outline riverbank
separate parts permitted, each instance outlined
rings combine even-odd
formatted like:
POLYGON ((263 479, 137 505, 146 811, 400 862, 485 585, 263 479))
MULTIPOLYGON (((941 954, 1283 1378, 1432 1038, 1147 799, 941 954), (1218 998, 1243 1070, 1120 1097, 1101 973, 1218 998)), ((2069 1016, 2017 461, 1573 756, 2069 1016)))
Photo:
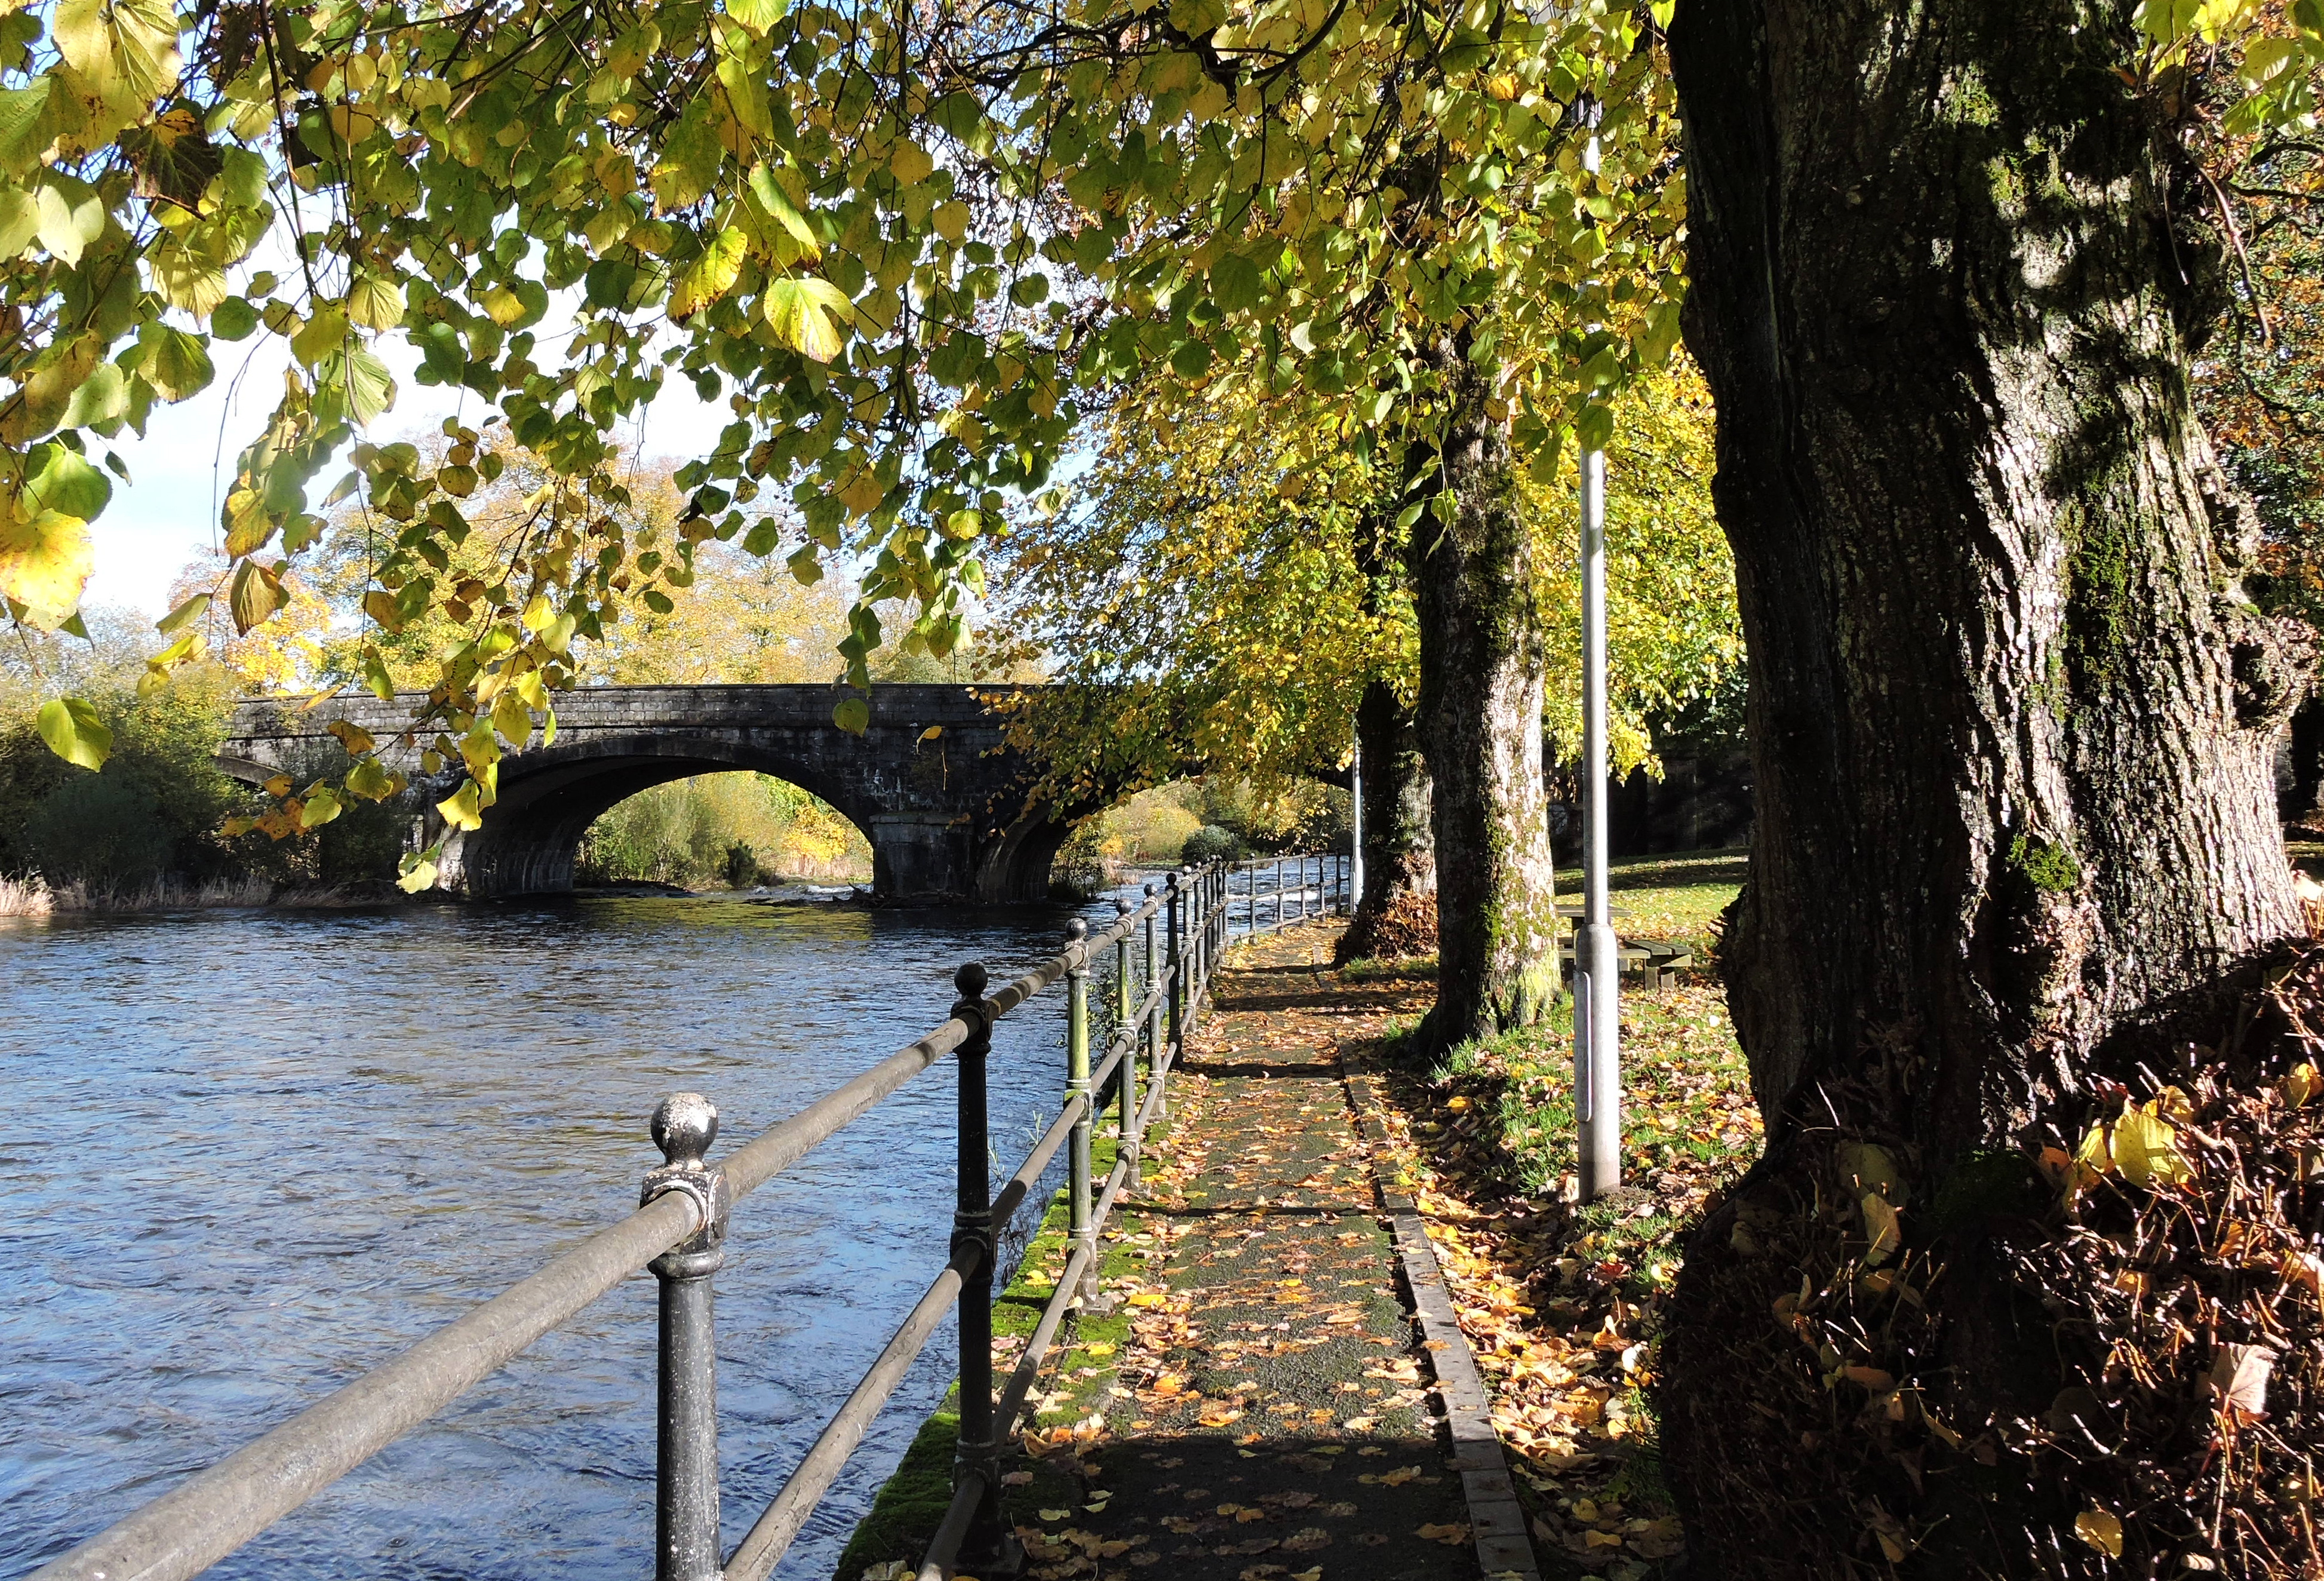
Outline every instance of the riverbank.
POLYGON ((261 877, 225 878, 196 883, 168 876, 114 886, 72 882, 52 887, 38 875, 21 879, 0 877, 0 917, 43 918, 57 915, 134 914, 177 911, 263 908, 339 910, 400 903, 406 899, 392 883, 323 884, 281 883, 261 877))
MULTIPOLYGON (((1213 1576, 1231 1581, 1488 1575, 1446 1447, 1447 1382, 1415 1318, 1388 1225, 1407 1197, 1484 1387, 1480 1413, 1507 1458, 1521 1523, 1543 1576, 1649 1581, 1683 1559, 1680 1529, 1659 1477, 1652 1387, 1660 1318, 1686 1227, 1758 1150, 1758 1123, 1710 964, 1715 913, 1733 893, 1724 855, 1643 864, 1619 902, 1634 914, 1628 935, 1686 938, 1697 954, 1675 986, 1625 997, 1625 1192, 1587 1208, 1574 1206, 1568 1017, 1425 1068, 1405 1057, 1405 1039, 1432 998, 1429 962, 1329 964, 1337 927, 1302 929, 1237 949, 1181 1077, 1173 1138, 1149 1153, 1147 1186, 1108 1242, 1107 1287, 1130 1304, 1066 1331, 1012 1468, 1010 1511, 1043 1577, 1213 1576)), ((916 1558, 948 1489, 952 1418, 932 1420, 835 1572, 835 1581, 885 1577, 916 1558)), ((1064 1248, 1040 1242, 1002 1306, 1038 1310, 1064 1248)))

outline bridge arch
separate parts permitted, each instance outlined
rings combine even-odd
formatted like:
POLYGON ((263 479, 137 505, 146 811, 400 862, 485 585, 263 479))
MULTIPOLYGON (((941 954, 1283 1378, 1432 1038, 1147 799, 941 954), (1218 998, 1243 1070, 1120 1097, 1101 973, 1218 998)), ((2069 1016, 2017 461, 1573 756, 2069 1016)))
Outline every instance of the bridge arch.
MULTIPOLYGON (((881 889, 881 820, 895 818, 865 805, 844 776, 831 775, 793 754, 734 742, 674 733, 644 732, 595 739, 586 753, 551 763, 549 751, 504 759, 493 818, 447 849, 447 878, 479 894, 523 894, 563 892, 572 887, 581 837, 596 819, 632 796, 654 787, 698 775, 742 771, 761 772, 819 796, 863 833, 874 850, 875 890, 881 889)), ((885 888, 893 889, 897 875, 890 872, 885 888)))
POLYGON ((502 759, 496 800, 474 832, 447 835, 432 805, 458 786, 460 769, 423 775, 417 744, 400 744, 420 698, 348 698, 313 712, 262 698, 238 707, 218 759, 226 772, 254 781, 337 751, 327 726, 344 718, 380 740, 390 764, 414 780, 412 847, 444 845, 438 883, 478 897, 568 891, 582 834, 604 811, 650 786, 697 774, 742 770, 766 772, 816 794, 863 832, 873 851, 875 895, 899 901, 1026 902, 1046 900, 1049 863, 1076 819, 1056 819, 1030 796, 1038 776, 1008 738, 1008 689, 907 684, 873 687, 867 729, 850 735, 832 724, 832 706, 849 692, 832 686, 594 687, 556 697, 557 738, 502 759))

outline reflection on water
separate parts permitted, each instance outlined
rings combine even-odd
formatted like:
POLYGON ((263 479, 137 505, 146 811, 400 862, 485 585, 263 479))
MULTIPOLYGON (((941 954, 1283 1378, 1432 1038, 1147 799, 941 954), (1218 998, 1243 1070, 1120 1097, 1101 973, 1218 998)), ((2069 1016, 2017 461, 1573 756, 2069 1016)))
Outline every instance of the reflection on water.
MULTIPOLYGON (((645 1118, 669 1091, 700 1089, 721 1107, 723 1152, 942 1020, 958 963, 981 957, 1001 980, 1055 948, 1065 913, 884 912, 656 898, 337 915, 238 912, 20 926, 0 931, 7 1003, 0 1063, 14 1115, 0 1143, 10 1210, 0 1224, 0 1576, 18 1576, 627 1212, 653 1152, 645 1118)), ((632 1581, 651 1572, 654 1281, 641 1273, 210 1574, 223 1577, 547 1577, 632 1581)), ((945 1061, 738 1207, 717 1287, 725 1540, 737 1540, 946 1254, 952 1202, 954 1068, 945 1061)), ((933 1344, 779 1573, 820 1576, 952 1373, 950 1333, 933 1344)), ((1060 997, 1055 991, 1000 1023, 991 1063, 993 1134, 1005 1168, 1057 1105, 1063 1065, 1060 997)))

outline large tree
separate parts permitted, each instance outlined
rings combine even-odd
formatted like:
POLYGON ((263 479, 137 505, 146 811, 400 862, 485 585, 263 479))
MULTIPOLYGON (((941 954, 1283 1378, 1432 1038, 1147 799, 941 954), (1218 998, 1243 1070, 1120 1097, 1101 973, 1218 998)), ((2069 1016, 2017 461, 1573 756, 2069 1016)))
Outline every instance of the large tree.
MULTIPOLYGON (((2187 137, 2200 116, 2266 112, 2201 98, 2199 68, 2233 60, 2232 41, 2192 35, 2244 8, 2138 7, 2078 2, 1684 0, 1672 38, 1687 132, 1692 289, 1685 328, 1719 406, 1718 513, 1733 548, 1748 650, 1757 815, 1749 875, 1721 950, 1731 1003, 1769 1135, 1767 1158, 1689 1252, 1666 1352, 1671 1479, 1718 1574, 1819 1574, 1917 1551, 1947 1573, 2053 1574, 2115 1550, 2137 1512, 2078 1511, 2028 1468, 2009 1423, 2071 1412, 2054 1293, 2014 1283, 1984 1234, 1992 1222, 2040 1212, 2028 1165, 2052 1125, 2079 1132, 2110 1077, 2153 1085, 2139 1030, 2298 926, 2271 800, 2270 752, 2305 660, 2242 591, 2255 548, 2251 513, 2221 474, 2190 402, 2190 365, 2223 304, 2219 210, 2187 137), (1863 1354, 1821 1315, 1862 1313, 1863 1354), (1803 1267, 1853 1269, 1874 1285, 1822 1285, 1803 1267), (1921 1349, 1878 1350, 1924 1319, 1936 1324, 1921 1349)), ((2264 93, 2292 95, 2310 71, 2296 42, 2267 40, 2246 53, 2264 93)))

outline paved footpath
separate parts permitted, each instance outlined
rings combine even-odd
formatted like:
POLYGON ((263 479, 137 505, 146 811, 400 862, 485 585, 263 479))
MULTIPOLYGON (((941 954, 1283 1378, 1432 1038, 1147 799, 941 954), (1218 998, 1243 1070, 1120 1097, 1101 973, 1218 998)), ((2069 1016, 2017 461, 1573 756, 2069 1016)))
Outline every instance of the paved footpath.
POLYGON ((1442 1581, 1481 1574, 1468 1504, 1434 1395, 1434 1357, 1409 1307, 1389 1218, 1328 1022, 1359 995, 1316 975, 1328 932, 1297 929, 1241 947, 1217 982, 1218 1000, 1170 1086, 1170 1127, 1139 1192, 1111 1225, 1107 1290, 1124 1303, 1112 1319, 1084 1318, 1047 1387, 1012 1500, 1038 1578, 1167 1576, 1173 1581, 1442 1581))

